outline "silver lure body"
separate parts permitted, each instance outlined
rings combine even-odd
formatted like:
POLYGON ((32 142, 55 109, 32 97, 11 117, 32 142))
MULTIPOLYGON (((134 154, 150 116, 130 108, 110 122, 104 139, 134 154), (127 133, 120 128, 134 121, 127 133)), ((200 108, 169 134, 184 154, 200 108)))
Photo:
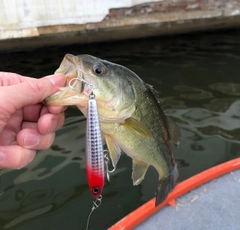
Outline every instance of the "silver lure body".
POLYGON ((92 93, 89 97, 88 106, 88 110, 86 130, 86 167, 88 183, 91 193, 94 198, 98 198, 101 194, 103 189, 104 183, 104 158, 101 131, 98 112, 97 103, 95 99, 95 95, 92 93))

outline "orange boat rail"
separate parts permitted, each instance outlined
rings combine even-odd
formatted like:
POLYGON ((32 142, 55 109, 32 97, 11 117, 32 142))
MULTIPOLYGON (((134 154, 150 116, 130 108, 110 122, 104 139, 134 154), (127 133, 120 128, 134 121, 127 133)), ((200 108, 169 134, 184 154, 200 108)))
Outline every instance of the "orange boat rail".
POLYGON ((175 188, 169 195, 165 201, 159 206, 155 207, 155 198, 154 198, 143 205, 131 213, 115 224, 108 229, 111 230, 129 230, 135 227, 145 220, 153 214, 168 204, 172 206, 176 204, 175 199, 192 190, 216 178, 235 170, 240 169, 240 158, 236 158, 236 159, 229 161, 209 169, 198 174, 178 184, 175 188))

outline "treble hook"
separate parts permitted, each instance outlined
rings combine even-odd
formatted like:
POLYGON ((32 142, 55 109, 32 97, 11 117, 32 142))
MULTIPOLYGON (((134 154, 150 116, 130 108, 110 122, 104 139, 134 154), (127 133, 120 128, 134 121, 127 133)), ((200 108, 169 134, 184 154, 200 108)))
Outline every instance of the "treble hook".
POLYGON ((76 78, 72 78, 68 83, 68 86, 73 90, 77 92, 77 91, 74 86, 74 82, 76 81, 80 81, 87 85, 92 92, 94 88, 94 85, 89 83, 89 82, 84 79, 81 77, 81 73, 87 75, 84 71, 78 68, 77 71, 77 76, 76 78))
POLYGON ((81 72, 83 75, 87 75, 84 71, 78 68, 77 71, 77 78, 84 83, 87 84, 90 90, 93 90, 94 88, 93 84, 91 84, 87 81, 81 77, 81 72), (80 75, 79 73, 80 71, 80 75))
POLYGON ((109 174, 113 173, 116 169, 116 168, 114 165, 112 170, 109 170, 108 163, 109 163, 109 159, 108 154, 109 156, 108 150, 104 150, 103 153, 104 153, 104 157, 106 172, 106 176, 109 183, 110 181, 110 175, 109 174))
POLYGON ((76 79, 76 81, 82 81, 78 78, 74 78, 72 79, 68 82, 68 86, 73 90, 77 92, 77 91, 73 85, 76 79))

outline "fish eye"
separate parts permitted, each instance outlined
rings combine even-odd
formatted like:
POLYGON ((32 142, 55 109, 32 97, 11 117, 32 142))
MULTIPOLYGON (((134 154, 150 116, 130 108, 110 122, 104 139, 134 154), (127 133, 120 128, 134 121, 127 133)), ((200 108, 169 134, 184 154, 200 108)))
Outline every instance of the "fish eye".
POLYGON ((101 65, 97 66, 94 68, 94 73, 98 74, 96 75, 101 75, 105 73, 106 71, 104 66, 99 66, 101 65))

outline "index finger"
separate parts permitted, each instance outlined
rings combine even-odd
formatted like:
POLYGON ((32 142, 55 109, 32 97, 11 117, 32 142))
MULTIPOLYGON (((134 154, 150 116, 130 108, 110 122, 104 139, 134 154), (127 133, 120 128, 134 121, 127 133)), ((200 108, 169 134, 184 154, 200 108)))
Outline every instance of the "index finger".
POLYGON ((29 77, 20 75, 15 73, 9 72, 1 72, 0 70, 0 86, 8 86, 21 83, 28 81, 32 81, 36 80, 36 79, 29 77))

